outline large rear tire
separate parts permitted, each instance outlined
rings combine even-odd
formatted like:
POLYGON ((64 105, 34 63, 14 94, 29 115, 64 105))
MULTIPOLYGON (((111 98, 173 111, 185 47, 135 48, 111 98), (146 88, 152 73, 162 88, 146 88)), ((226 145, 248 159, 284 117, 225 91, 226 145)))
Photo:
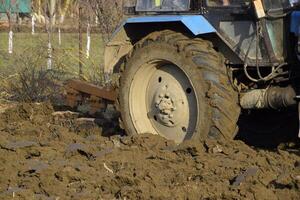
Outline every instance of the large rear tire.
POLYGON ((240 109, 238 102, 238 95, 233 89, 229 81, 227 74, 223 56, 214 50, 210 42, 197 38, 190 38, 180 33, 167 30, 159 32, 152 33, 136 44, 133 50, 128 56, 121 70, 120 87, 118 102, 118 107, 121 113, 121 123, 128 134, 137 134, 148 133, 157 134, 174 141, 180 143, 185 140, 195 138, 203 139, 208 137, 219 138, 232 138, 236 130, 236 123, 239 117, 240 109))

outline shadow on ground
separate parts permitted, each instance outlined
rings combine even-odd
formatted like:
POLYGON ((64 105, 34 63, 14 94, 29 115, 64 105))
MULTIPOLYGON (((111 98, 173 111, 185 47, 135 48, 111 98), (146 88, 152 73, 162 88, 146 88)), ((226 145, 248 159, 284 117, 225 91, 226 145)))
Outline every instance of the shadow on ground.
POLYGON ((238 123, 239 127, 239 132, 236 139, 244 141, 248 145, 260 148, 275 148, 279 146, 299 146, 298 129, 299 131, 298 113, 297 109, 290 109, 288 110, 280 111, 260 110, 256 110, 249 112, 245 112, 242 114, 238 123))

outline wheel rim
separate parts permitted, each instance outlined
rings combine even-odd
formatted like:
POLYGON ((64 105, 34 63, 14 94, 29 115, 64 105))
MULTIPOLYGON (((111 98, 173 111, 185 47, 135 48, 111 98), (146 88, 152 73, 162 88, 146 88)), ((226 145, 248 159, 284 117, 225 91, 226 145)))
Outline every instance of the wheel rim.
POLYGON ((138 133, 147 133, 158 134, 166 138, 179 143, 191 137, 195 131, 198 111, 197 100, 194 88, 185 72, 175 65, 166 61, 156 60, 141 66, 134 76, 130 89, 129 96, 129 107, 131 119, 135 128, 138 133))

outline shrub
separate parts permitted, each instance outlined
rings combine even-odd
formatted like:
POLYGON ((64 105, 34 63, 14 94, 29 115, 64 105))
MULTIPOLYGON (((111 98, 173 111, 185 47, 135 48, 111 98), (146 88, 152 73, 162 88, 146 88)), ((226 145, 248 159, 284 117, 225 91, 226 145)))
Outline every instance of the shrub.
POLYGON ((47 69, 46 64, 47 52, 42 48, 36 48, 32 49, 27 49, 20 55, 16 55, 16 59, 14 63, 14 73, 7 77, 1 80, 1 93, 11 100, 25 102, 39 102, 43 101, 50 100, 56 95, 66 74, 65 72, 58 67, 54 69, 47 69))

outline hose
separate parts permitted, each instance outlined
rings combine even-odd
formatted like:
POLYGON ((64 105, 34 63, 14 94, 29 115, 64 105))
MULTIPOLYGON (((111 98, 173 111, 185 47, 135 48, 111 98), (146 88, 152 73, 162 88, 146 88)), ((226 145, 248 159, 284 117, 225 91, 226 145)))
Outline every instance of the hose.
POLYGON ((295 9, 297 8, 289 6, 291 7, 283 8, 270 9, 266 11, 266 14, 269 19, 276 19, 283 18, 290 14, 293 10, 297 10, 295 9))
POLYGON ((291 12, 292 11, 285 12, 287 13, 277 14, 271 14, 270 11, 267 11, 266 14, 268 19, 278 19, 283 18, 290 14, 291 12))
POLYGON ((260 29, 259 22, 258 20, 256 23, 256 67, 258 75, 259 78, 262 79, 264 78, 262 77, 258 63, 258 52, 259 42, 260 36, 260 32, 259 27, 260 29))
POLYGON ((247 51, 245 56, 244 65, 244 72, 247 78, 252 81, 257 83, 260 82, 265 82, 269 81, 278 76, 282 74, 280 72, 279 74, 279 69, 283 68, 282 67, 287 65, 287 63, 282 63, 277 66, 273 66, 270 74, 264 77, 261 74, 260 69, 258 63, 258 54, 259 36, 260 36, 259 31, 259 22, 257 22, 256 25, 256 33, 253 37, 250 43, 247 51), (259 79, 254 78, 249 74, 247 69, 248 67, 247 63, 249 54, 254 40, 256 40, 256 66, 257 72, 259 79))
POLYGON ((257 83, 260 82, 266 82, 271 80, 282 74, 283 73, 278 73, 279 69, 280 69, 285 66, 287 65, 287 63, 283 63, 279 65, 275 68, 273 66, 272 72, 268 75, 262 78, 258 79, 256 79, 252 77, 251 76, 248 72, 247 70, 248 66, 245 62, 244 68, 244 72, 248 79, 252 81, 257 83))

